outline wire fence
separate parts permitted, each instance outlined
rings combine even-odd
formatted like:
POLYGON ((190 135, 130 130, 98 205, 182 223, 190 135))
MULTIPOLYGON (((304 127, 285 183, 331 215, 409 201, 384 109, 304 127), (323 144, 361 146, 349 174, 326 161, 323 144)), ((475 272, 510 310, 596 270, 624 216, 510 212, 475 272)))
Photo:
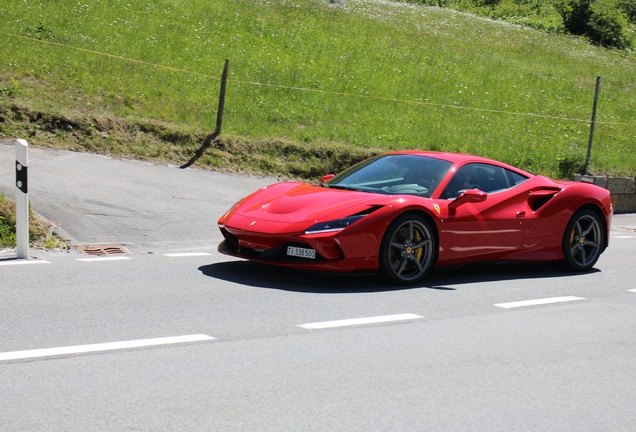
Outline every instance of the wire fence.
MULTIPOLYGON (((491 109, 422 101, 375 96, 308 88, 234 79, 227 79, 227 82, 289 90, 293 91, 318 93, 337 96, 374 100, 415 105, 454 109, 514 116, 539 118, 590 124, 592 120, 547 115, 543 114, 491 109)), ((7 32, 1 32, 5 35, 35 42, 110 58, 133 63, 141 64, 167 70, 214 79, 220 81, 222 77, 145 61, 108 53, 77 47, 70 45, 7 32)), ((604 125, 615 125, 636 126, 636 123, 620 122, 597 120, 595 124, 604 125)))

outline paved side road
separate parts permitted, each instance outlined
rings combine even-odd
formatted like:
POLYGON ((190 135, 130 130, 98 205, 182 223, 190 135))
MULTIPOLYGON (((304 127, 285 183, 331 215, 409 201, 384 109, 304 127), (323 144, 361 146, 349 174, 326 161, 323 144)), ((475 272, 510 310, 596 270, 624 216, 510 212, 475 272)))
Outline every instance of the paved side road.
MULTIPOLYGON (((50 220, 61 225, 60 234, 70 238, 76 244, 123 244, 134 253, 160 252, 188 248, 215 247, 222 238, 215 223, 219 217, 241 197, 277 180, 270 178, 238 176, 195 169, 180 169, 174 166, 158 166, 139 161, 119 160, 99 155, 57 150, 29 145, 29 197, 33 210, 50 220)), ((0 192, 9 197, 15 197, 15 143, 0 140, 0 192)))

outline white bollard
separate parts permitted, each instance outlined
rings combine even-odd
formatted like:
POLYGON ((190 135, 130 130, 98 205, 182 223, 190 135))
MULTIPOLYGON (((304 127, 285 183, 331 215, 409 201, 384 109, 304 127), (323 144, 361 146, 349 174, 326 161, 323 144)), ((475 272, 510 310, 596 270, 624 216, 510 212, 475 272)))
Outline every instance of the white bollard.
POLYGON ((28 159, 28 144, 26 140, 19 138, 16 142, 16 235, 17 259, 29 259, 29 225, 28 192, 28 179, 27 175, 28 159))

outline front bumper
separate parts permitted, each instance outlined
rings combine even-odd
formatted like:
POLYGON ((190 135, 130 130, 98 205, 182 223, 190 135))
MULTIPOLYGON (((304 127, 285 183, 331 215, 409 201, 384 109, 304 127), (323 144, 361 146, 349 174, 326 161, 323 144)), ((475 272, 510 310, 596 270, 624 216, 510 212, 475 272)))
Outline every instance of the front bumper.
MULTIPOLYGON (((365 272, 376 271, 379 266, 375 253, 358 254, 354 253, 347 257, 346 249, 350 249, 351 239, 342 239, 331 236, 308 236, 272 237, 249 233, 239 233, 235 235, 223 227, 221 231, 226 239, 218 245, 218 251, 223 254, 253 261, 299 269, 332 272, 365 272), (296 257, 287 255, 287 250, 289 246, 312 249, 317 252, 314 259, 296 257)), ((359 244, 355 245, 359 251, 359 244)))

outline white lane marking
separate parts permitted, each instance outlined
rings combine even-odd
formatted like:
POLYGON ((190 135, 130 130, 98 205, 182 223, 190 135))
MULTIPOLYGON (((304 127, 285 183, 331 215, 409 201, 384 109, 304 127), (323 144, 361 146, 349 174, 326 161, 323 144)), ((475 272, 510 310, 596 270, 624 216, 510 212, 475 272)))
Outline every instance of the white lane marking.
POLYGON ((622 235, 624 236, 613 236, 613 238, 622 239, 632 239, 636 238, 636 236, 622 235))
POLYGON ((309 323, 298 325, 299 327, 307 329, 319 329, 339 327, 381 323, 416 319, 423 318, 422 316, 410 313, 408 314, 401 314, 382 316, 371 317, 352 319, 348 319, 332 321, 309 323))
POLYGON ((586 299, 584 298, 573 296, 565 296, 563 297, 557 297, 540 299, 521 301, 512 302, 495 304, 494 306, 507 309, 512 308, 531 306, 558 303, 573 301, 584 300, 586 299))
POLYGON ((85 258, 78 259, 76 260, 85 262, 96 261, 107 261, 124 260, 128 260, 132 258, 130 258, 126 256, 107 256, 103 257, 85 258))
POLYGON ((5 261, 0 261, 0 266, 7 265, 5 266, 12 265, 18 265, 39 264, 50 264, 50 262, 49 261, 39 260, 9 260, 5 261))
POLYGON ((203 256, 207 256, 211 255, 210 253, 200 252, 192 252, 190 253, 172 253, 164 254, 164 256, 171 257, 188 257, 203 256))
POLYGON ((627 291, 636 293, 636 289, 631 289, 627 290, 627 291))
POLYGON ((19 351, 0 353, 0 361, 18 360, 66 355, 79 354, 145 347, 183 343, 211 340, 215 338, 202 334, 191 335, 127 341, 62 347, 19 351))

